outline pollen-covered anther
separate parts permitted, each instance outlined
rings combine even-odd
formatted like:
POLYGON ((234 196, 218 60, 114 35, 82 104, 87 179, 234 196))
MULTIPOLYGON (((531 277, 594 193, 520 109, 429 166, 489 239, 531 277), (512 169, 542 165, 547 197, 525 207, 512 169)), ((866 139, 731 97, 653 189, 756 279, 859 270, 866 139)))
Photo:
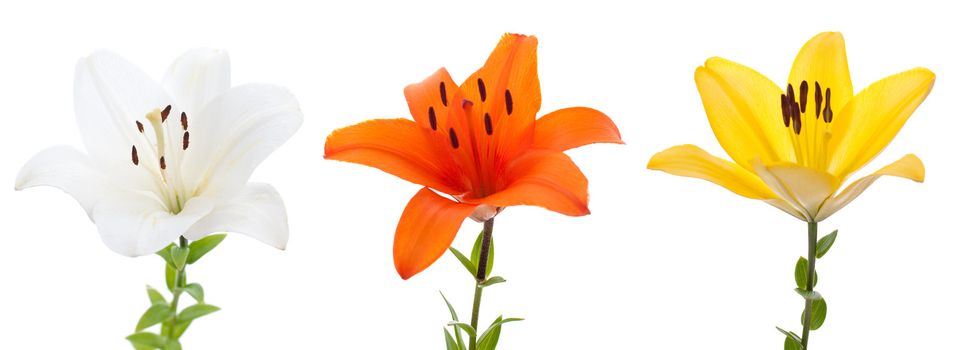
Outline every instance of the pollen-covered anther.
POLYGON ((484 114, 484 122, 485 130, 487 135, 492 135, 493 131, 493 127, 491 117, 489 113, 484 114))
POLYGON ((449 128, 449 136, 452 148, 454 149, 458 149, 459 145, 459 141, 456 134, 455 130, 453 128, 449 128))
POLYGON ((187 116, 185 112, 181 112, 180 119, 181 125, 184 131, 188 130, 188 120, 187 116))
POLYGON ((830 98, 831 96, 831 91, 828 87, 825 92, 824 108, 823 113, 823 118, 824 122, 829 123, 833 120, 833 112, 831 108, 830 98))
POLYGON ((787 97, 785 94, 781 94, 781 105, 782 115, 784 126, 788 128, 790 126, 792 117, 791 116, 791 109, 789 106, 789 102, 787 97))
POLYGON ((803 113, 807 112, 806 111, 807 100, 808 90, 808 85, 807 81, 803 80, 801 83, 800 88, 800 97, 799 95, 800 101, 800 111, 803 113))
POLYGON ((823 95, 820 84, 818 82, 815 82, 815 93, 816 113, 816 117, 818 120, 820 116, 822 111, 821 111, 823 100, 823 95))
POLYGON ((445 82, 440 82, 440 86, 439 86, 441 101, 442 102, 444 106, 448 106, 447 94, 446 89, 445 82))
POLYGON ((430 126, 432 130, 436 131, 437 129, 437 123, 436 114, 434 109, 431 105, 428 110, 428 117, 430 126))
POLYGON ((513 99, 511 93, 509 89, 508 88, 505 92, 505 103, 506 107, 507 115, 511 115, 511 114, 513 110, 513 99))
POLYGON ((185 150, 189 147, 190 137, 190 133, 187 131, 183 133, 182 149, 185 150))
POLYGON ((484 81, 480 78, 477 81, 479 93, 480 94, 481 102, 485 102, 486 98, 486 89, 484 81))
POLYGON ((140 121, 136 121, 136 123, 138 130, 140 133, 144 133, 144 126, 140 121))
POLYGON ((165 156, 161 156, 159 160, 159 164, 161 169, 165 170, 166 168, 165 156))
POLYGON ((133 147, 132 145, 132 162, 136 167, 139 163, 139 159, 137 151, 135 144, 133 147))
POLYGON ((166 121, 166 120, 170 113, 172 108, 172 105, 167 105, 161 112, 161 123, 166 121))

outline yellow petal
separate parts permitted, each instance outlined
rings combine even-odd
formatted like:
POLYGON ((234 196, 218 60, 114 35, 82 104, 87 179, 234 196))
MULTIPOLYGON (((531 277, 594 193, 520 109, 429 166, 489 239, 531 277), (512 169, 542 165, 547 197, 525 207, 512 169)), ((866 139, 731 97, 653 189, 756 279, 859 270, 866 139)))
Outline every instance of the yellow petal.
POLYGON ((721 58, 712 58, 696 70, 695 78, 711 127, 719 142, 732 159, 742 167, 749 168, 751 160, 757 157, 766 162, 794 161, 794 154, 789 136, 789 130, 784 126, 781 111, 781 89, 764 76, 749 68, 721 58))
POLYGON ((801 81, 806 80, 809 86, 807 107, 815 113, 815 82, 819 83, 824 95, 828 87, 830 91, 830 104, 835 113, 840 110, 853 96, 853 90, 847 60, 844 39, 839 32, 824 32, 812 38, 805 44, 797 55, 791 70, 789 80, 798 95, 801 81))
POLYGON ((719 185, 735 193, 748 198, 757 199, 777 199, 776 195, 756 176, 735 163, 715 157, 695 145, 682 145, 673 147, 658 153, 651 158, 648 164, 648 168, 654 170, 660 170, 674 175, 704 179, 719 185))
POLYGON ((873 84, 855 96, 836 116, 832 126, 833 140, 829 145, 830 162, 829 172, 843 179, 869 162, 888 145, 911 115, 929 93, 935 81, 935 74, 924 68, 916 68, 883 79, 873 84))
POLYGON ((777 195, 800 211, 804 220, 811 221, 816 218, 820 207, 838 188, 840 184, 837 178, 825 172, 791 163, 781 163, 766 165, 757 159, 753 165, 753 170, 766 184, 777 195))
POLYGON ((902 158, 886 166, 870 175, 864 177, 854 182, 848 186, 838 195, 826 201, 816 217, 816 221, 822 221, 849 203, 856 198, 877 179, 885 175, 901 177, 918 182, 924 182, 925 170, 923 164, 919 158, 911 153, 902 158))

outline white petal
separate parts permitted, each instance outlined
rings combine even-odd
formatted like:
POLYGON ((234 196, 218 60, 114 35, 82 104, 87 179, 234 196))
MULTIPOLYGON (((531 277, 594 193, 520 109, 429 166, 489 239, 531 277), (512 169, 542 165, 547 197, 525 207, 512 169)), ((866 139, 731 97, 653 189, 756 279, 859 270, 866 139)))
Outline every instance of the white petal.
POLYGON ((117 55, 104 51, 98 51, 80 60, 76 66, 74 96, 76 119, 90 158, 98 168, 111 175, 111 182, 121 187, 132 189, 149 190, 155 183, 153 174, 148 170, 157 167, 154 152, 147 139, 149 135, 139 134, 135 120, 140 119, 145 125, 144 116, 150 111, 170 105, 172 101, 159 85, 137 68, 117 55), (140 167, 133 166, 132 155, 132 146, 136 146, 141 163, 140 167))
POLYGON ((920 159, 914 155, 909 154, 877 171, 854 182, 848 186, 838 195, 827 200, 815 220, 820 221, 824 220, 833 214, 856 198, 874 182, 881 177, 886 175, 900 177, 919 182, 923 182, 925 173, 924 167, 920 159))
POLYGON ((290 137, 301 125, 303 117, 296 100, 288 90, 270 85, 249 84, 233 88, 217 97, 206 106, 195 124, 190 126, 191 137, 189 149, 184 153, 183 174, 188 186, 196 193, 216 194, 240 191, 255 168, 270 154, 290 137))
POLYGON ((172 95, 181 109, 189 114, 194 114, 198 112, 211 100, 230 88, 230 61, 226 51, 211 49, 193 49, 180 56, 168 69, 163 82, 163 87, 172 95))
POLYGON ((208 215, 196 223, 188 230, 186 237, 192 240, 199 239, 211 233, 222 232, 240 233, 249 236, 278 249, 285 249, 289 234, 286 210, 281 197, 271 185, 257 183, 251 183, 246 186, 241 194, 233 198, 230 202, 218 206, 208 215))
POLYGON ((42 151, 30 159, 19 172, 14 189, 19 190, 36 186, 49 186, 61 189, 76 199, 88 215, 92 215, 93 208, 104 195, 114 189, 103 180, 102 176, 92 165, 88 156, 71 146, 55 146, 42 151))
POLYGON ((169 244, 185 233, 191 226, 210 212, 214 207, 212 199, 201 197, 193 198, 186 203, 182 211, 175 215, 171 214, 160 200, 149 193, 125 191, 105 198, 93 209, 93 219, 105 244, 111 249, 118 253, 129 256, 139 256, 152 254, 169 244))
MULTIPOLYGON (((820 207, 838 188, 840 182, 833 175, 791 163, 782 163, 770 165, 765 165, 757 158, 753 163, 753 170, 770 188, 774 192, 803 215, 799 218, 810 222, 816 217, 820 207)), ((793 212, 784 206, 771 203, 796 217, 793 212)))

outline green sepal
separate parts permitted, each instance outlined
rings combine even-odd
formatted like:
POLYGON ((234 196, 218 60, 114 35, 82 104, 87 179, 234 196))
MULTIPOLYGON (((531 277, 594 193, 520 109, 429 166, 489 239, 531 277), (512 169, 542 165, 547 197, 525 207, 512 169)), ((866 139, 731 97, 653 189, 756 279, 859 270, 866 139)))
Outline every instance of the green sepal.
POLYGON ((175 245, 169 250, 173 266, 176 270, 182 270, 186 265, 187 259, 190 252, 190 248, 185 248, 175 245))
POLYGON ((156 252, 155 254, 163 258, 166 263, 171 266, 174 266, 174 263, 170 253, 171 250, 175 245, 171 243, 171 244, 156 252))
MULTIPOLYGON (((827 310, 827 305, 824 299, 820 298, 812 302, 812 316, 810 328, 812 330, 818 330, 823 324, 826 318, 827 310)), ((801 323, 805 326, 805 311, 804 311, 801 318, 801 323)))
POLYGON ((168 338, 149 332, 137 332, 126 337, 126 339, 132 343, 135 347, 151 349, 165 349, 168 339, 168 338))
POLYGON ((209 304, 195 304, 188 307, 181 311, 177 318, 177 322, 188 322, 198 318, 220 310, 221 309, 217 307, 209 304))
MULTIPOLYGON (((808 260, 804 257, 800 257, 796 265, 794 273, 795 275, 795 280, 799 289, 806 289, 808 266, 808 260)), ((814 272, 813 285, 815 287, 818 282, 818 272, 814 272)))
POLYGON ((449 249, 451 252, 475 279, 476 273, 476 267, 472 261, 464 256, 461 252, 451 246, 449 249))
POLYGON ((474 328, 468 324, 454 321, 455 322, 450 322, 446 325, 451 326, 453 326, 457 328, 461 329, 467 333, 470 337, 474 337, 476 336, 476 332, 474 328))
POLYGON ((161 304, 166 306, 167 302, 163 295, 158 291, 152 287, 148 285, 146 286, 148 297, 152 305, 156 305, 161 304))
POLYGON ((174 312, 169 306, 165 304, 154 304, 144 312, 138 322, 135 330, 138 332, 149 327, 167 320, 173 317, 174 312))
POLYGON ((203 256, 209 252, 222 242, 225 238, 227 234, 212 234, 192 242, 189 246, 190 250, 189 255, 186 261, 188 264, 192 264, 199 260, 203 256))
POLYGON ((784 346, 784 350, 802 350, 801 339, 798 335, 793 332, 785 330, 779 327, 775 328, 786 336, 784 346))
POLYGON ((817 242, 816 249, 816 254, 817 258, 822 258, 829 250, 835 241, 839 230, 835 230, 827 235, 823 237, 817 242))
MULTIPOLYGON (((473 270, 475 271, 478 269, 479 261, 479 257, 482 245, 483 235, 482 230, 477 237, 472 249, 470 259, 474 266, 478 266, 473 270)), ((494 241, 491 237, 488 260, 487 258, 486 274, 488 277, 491 273, 493 268, 494 258, 494 241)), ((475 276, 476 274, 472 274, 475 276)))
POLYGON ((506 282, 506 281, 503 277, 497 276, 493 276, 478 284, 479 288, 483 288, 496 284, 506 282))
POLYGON ((501 326, 506 323, 525 320, 521 318, 508 318, 504 319, 500 316, 481 334, 477 340, 478 348, 481 349, 495 349, 496 343, 498 342, 501 326), (486 348, 478 344, 486 344, 486 348))
POLYGON ((796 293, 803 297, 804 299, 811 300, 817 300, 822 299, 822 298, 821 294, 815 291, 806 291, 805 289, 801 288, 795 288, 796 293))
POLYGON ((204 303, 204 291, 201 285, 197 283, 190 283, 183 287, 184 292, 185 291, 199 303, 204 303))

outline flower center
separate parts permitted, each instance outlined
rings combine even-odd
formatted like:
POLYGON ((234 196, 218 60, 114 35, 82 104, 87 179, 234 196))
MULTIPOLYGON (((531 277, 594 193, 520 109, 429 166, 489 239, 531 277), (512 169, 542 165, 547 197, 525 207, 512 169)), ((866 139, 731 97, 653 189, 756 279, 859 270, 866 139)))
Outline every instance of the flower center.
POLYGON ((827 87, 824 91, 818 81, 814 83, 814 92, 815 112, 807 110, 809 90, 809 84, 804 79, 799 86, 798 102, 793 84, 788 84, 786 93, 780 95, 783 125, 791 130, 790 135, 797 163, 804 166, 822 170, 826 167, 828 154, 827 147, 832 137, 831 128, 831 123, 833 119, 833 111, 831 105, 831 90, 827 87))
POLYGON ((135 121, 138 133, 142 135, 146 144, 150 146, 146 153, 141 154, 136 145, 132 145, 132 162, 134 166, 140 166, 142 156, 151 161, 144 165, 144 169, 150 172, 155 181, 156 192, 172 214, 180 213, 188 197, 179 169, 182 162, 183 153, 189 148, 190 138, 188 118, 185 112, 181 112, 178 126, 169 127, 167 121, 172 109, 171 104, 162 109, 157 108, 146 114, 145 119, 152 130, 152 138, 147 134, 145 125, 140 120, 135 121), (178 135, 181 142, 167 143, 176 139, 178 135))

